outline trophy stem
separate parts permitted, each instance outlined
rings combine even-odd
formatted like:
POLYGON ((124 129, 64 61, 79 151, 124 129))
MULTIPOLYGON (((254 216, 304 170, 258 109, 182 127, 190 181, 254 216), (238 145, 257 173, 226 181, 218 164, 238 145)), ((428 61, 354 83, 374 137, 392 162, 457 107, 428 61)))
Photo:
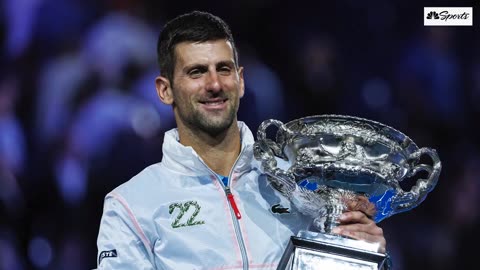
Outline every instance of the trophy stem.
POLYGON ((344 208, 342 204, 337 204, 335 205, 327 205, 326 208, 327 213, 326 214, 326 219, 324 224, 324 229, 326 233, 331 233, 332 229, 340 224, 338 220, 339 216, 343 213, 344 208))

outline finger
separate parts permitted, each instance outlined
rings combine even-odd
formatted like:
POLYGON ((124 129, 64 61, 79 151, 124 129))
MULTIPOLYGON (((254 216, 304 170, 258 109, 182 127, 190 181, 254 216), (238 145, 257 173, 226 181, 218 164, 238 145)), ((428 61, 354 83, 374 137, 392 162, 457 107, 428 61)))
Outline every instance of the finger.
POLYGON ((367 218, 363 213, 359 214, 354 212, 350 212, 348 216, 352 217, 354 218, 348 219, 349 223, 342 223, 337 227, 344 233, 351 233, 354 235, 346 235, 358 239, 370 240, 367 235, 370 235, 374 237, 383 237, 383 229, 378 226, 375 222, 367 218))
POLYGON ((383 236, 375 235, 360 231, 350 231, 346 230, 348 231, 343 231, 341 235, 342 235, 358 240, 365 241, 369 243, 374 243, 378 245, 377 251, 383 253, 385 253, 386 249, 386 241, 384 237, 383 236))
POLYGON ((371 230, 373 229, 365 230, 360 228, 359 230, 357 226, 353 227, 349 227, 353 225, 343 225, 333 228, 332 232, 346 237, 371 243, 374 243, 378 245, 377 251, 385 254, 386 248, 386 240, 381 232, 381 228, 377 227, 377 229, 371 230))
POLYGON ((369 218, 368 217, 364 212, 358 211, 352 211, 348 212, 345 212, 340 215, 338 220, 341 224, 356 223, 360 223, 365 224, 374 223, 374 221, 369 218))
POLYGON ((383 237, 383 229, 376 225, 376 224, 372 223, 367 224, 355 223, 355 224, 338 225, 335 229, 344 232, 356 232, 365 233, 370 235, 383 237))
POLYGON ((334 233, 358 240, 361 240, 372 243, 376 243, 379 245, 378 250, 380 252, 385 252, 386 248, 386 240, 383 234, 383 229, 378 226, 371 220, 369 218, 366 223, 353 223, 340 225, 336 227, 331 231, 334 233))

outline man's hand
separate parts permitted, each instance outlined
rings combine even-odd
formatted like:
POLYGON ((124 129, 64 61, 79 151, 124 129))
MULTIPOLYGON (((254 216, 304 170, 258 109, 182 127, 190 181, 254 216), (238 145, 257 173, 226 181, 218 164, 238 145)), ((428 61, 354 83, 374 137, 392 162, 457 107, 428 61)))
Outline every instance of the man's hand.
POLYGON ((369 200, 366 196, 360 195, 359 196, 349 197, 344 198, 343 201, 347 208, 347 211, 360 211, 366 214, 368 218, 372 218, 374 217, 376 213, 376 209, 375 205, 371 202, 369 200))
POLYGON ((332 229, 332 233, 334 233, 349 237, 355 239, 373 243, 379 243, 379 248, 378 252, 382 253, 386 253, 386 239, 384 238, 383 231, 379 226, 363 212, 358 210, 344 212, 339 218, 340 225, 332 229))

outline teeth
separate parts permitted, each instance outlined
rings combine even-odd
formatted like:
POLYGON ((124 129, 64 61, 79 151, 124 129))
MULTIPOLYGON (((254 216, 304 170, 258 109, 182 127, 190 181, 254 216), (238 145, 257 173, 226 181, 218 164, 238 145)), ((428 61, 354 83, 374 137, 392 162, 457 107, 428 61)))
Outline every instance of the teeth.
POLYGON ((214 105, 221 104, 224 102, 222 101, 217 101, 215 102, 205 102, 205 104, 214 105))

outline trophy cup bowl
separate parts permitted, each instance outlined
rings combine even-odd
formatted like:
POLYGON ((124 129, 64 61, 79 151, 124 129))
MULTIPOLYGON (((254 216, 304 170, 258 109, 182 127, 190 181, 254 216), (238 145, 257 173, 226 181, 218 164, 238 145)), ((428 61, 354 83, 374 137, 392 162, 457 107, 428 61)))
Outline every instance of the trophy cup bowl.
POLYGON ((435 150, 427 147, 419 148, 408 136, 393 128, 375 121, 347 115, 314 115, 294 120, 285 124, 280 121, 272 119, 263 121, 257 132, 257 140, 254 145, 254 157, 262 163, 263 169, 272 185, 290 200, 300 212, 313 218, 312 227, 292 237, 278 269, 317 269, 304 267, 308 261, 297 252, 309 253, 309 260, 313 262, 316 257, 323 261, 334 261, 337 269, 379 269, 384 261, 384 254, 377 253, 378 247, 365 242, 335 235, 330 231, 338 224, 337 217, 347 209, 349 203, 360 203, 372 210, 370 216, 376 223, 395 214, 410 210, 419 205, 436 186, 441 169, 441 163, 435 150), (273 125, 278 128, 275 141, 267 138, 267 128, 273 125), (400 185, 403 181, 418 178, 411 187, 405 189, 400 185), (277 166, 279 159, 286 161, 283 169, 277 166), (421 162, 424 155, 432 160, 426 164, 421 162))

